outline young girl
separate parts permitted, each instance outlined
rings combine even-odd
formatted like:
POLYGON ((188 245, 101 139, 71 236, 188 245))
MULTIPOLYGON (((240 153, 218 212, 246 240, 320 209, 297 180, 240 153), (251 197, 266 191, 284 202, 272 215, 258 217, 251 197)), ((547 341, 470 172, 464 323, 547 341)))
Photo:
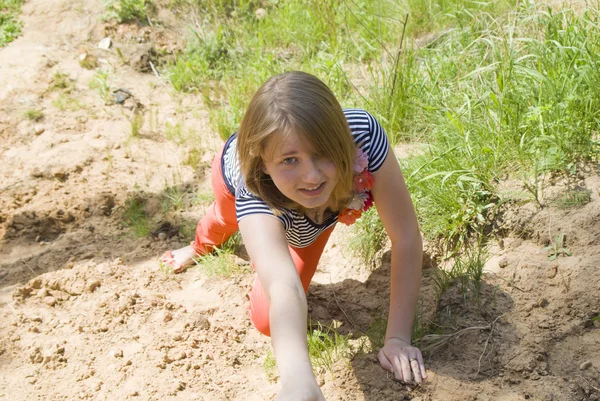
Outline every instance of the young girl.
POLYGON ((254 95, 244 116, 238 133, 229 138, 213 162, 212 179, 215 201, 197 226, 195 241, 190 246, 164 254, 162 261, 177 272, 193 263, 194 256, 207 254, 239 229, 256 274, 249 307, 251 320, 259 331, 271 337, 282 385, 278 400, 324 400, 312 371, 307 348, 307 305, 305 295, 324 247, 337 222, 351 224, 374 203, 392 244, 390 308, 384 348, 379 351, 378 358, 383 368, 393 373, 397 380, 420 382, 427 377, 420 349, 411 346, 411 333, 421 276, 422 241, 415 213, 397 161, 388 143, 385 132, 370 114, 360 109, 342 109, 330 89, 316 77, 302 72, 289 72, 270 78, 254 95))

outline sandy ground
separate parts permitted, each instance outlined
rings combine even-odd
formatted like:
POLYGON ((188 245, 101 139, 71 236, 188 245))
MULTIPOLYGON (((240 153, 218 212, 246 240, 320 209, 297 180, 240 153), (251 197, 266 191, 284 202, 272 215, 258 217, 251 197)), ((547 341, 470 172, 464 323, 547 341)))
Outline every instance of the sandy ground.
MULTIPOLYGON (((29 0, 23 9, 24 35, 0 52, 0 400, 140 399, 225 400, 262 400, 274 398, 279 384, 263 366, 271 344, 249 324, 246 296, 254 279, 242 252, 236 260, 242 272, 230 278, 210 278, 198 268, 179 275, 163 274, 155 260, 163 251, 184 245, 191 239, 173 229, 161 240, 156 234, 137 239, 122 222, 127 203, 139 198, 145 200, 145 213, 156 222, 192 224, 203 214, 206 201, 176 212, 163 210, 160 202, 173 186, 190 199, 207 191, 207 166, 222 141, 208 128, 206 111, 199 96, 177 94, 147 68, 153 48, 167 54, 182 47, 183 28, 172 14, 163 10, 152 28, 101 22, 102 5, 100 1, 56 0, 29 0), (79 61, 84 53, 108 71, 111 89, 126 88, 133 96, 121 104, 106 105, 98 91, 88 87, 96 72, 81 67, 79 61), (178 123, 202 135, 202 152, 197 168, 183 164, 190 147, 167 139, 164 127, 178 123), (139 136, 130 135, 135 114, 144 116, 139 136), (31 108, 43 111, 44 117, 34 122, 23 116, 31 108), (107 51, 95 47, 104 36, 111 36, 114 45, 107 51), (57 72, 68 76, 68 88, 57 87, 57 72), (128 64, 115 51, 118 46, 128 64)), ((598 166, 587 166, 579 176, 550 183, 544 194, 550 201, 572 184, 591 190, 591 202, 576 209, 537 208, 531 203, 507 205, 498 226, 502 237, 491 249, 478 300, 455 284, 437 301, 433 278, 436 267, 425 265, 421 298, 422 318, 438 324, 438 346, 427 353, 428 383, 408 390, 379 367, 368 333, 387 309, 390 250, 381 250, 373 266, 363 266, 345 247, 348 229, 336 228, 307 298, 312 322, 341 325, 340 332, 351 335, 351 347, 367 344, 364 352, 348 357, 337 357, 331 370, 317 373, 327 400, 503 400, 597 400, 600 396, 600 323, 594 320, 600 313, 600 179, 598 166), (561 233, 571 254, 549 260, 546 246, 561 233)), ((520 192, 519 184, 506 183, 506 191, 520 192)))

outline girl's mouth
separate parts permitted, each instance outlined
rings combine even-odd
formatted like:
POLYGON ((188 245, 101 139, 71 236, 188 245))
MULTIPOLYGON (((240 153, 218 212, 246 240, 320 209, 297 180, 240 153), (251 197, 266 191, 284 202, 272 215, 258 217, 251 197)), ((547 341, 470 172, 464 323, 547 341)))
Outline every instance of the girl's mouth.
POLYGON ((320 184, 312 187, 302 188, 300 189, 303 194, 310 196, 315 196, 320 194, 324 188, 325 184, 325 181, 320 184))

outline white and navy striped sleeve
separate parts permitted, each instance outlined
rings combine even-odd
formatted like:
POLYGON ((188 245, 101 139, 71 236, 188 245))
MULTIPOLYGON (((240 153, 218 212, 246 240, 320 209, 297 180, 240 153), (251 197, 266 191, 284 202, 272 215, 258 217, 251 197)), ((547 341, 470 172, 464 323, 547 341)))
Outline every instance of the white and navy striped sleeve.
POLYGON ((387 156, 389 149, 389 144, 386 133, 377 120, 369 113, 361 109, 345 109, 344 111, 353 137, 355 142, 356 146, 361 148, 368 156, 368 170, 372 173, 376 172, 383 164, 387 156))

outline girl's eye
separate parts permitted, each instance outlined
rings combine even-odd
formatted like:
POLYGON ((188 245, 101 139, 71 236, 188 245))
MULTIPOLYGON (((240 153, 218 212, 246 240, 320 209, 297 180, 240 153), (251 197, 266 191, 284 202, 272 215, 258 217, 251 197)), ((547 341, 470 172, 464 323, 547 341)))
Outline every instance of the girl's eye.
POLYGON ((282 160, 282 164, 292 164, 298 160, 294 157, 289 157, 282 160))

